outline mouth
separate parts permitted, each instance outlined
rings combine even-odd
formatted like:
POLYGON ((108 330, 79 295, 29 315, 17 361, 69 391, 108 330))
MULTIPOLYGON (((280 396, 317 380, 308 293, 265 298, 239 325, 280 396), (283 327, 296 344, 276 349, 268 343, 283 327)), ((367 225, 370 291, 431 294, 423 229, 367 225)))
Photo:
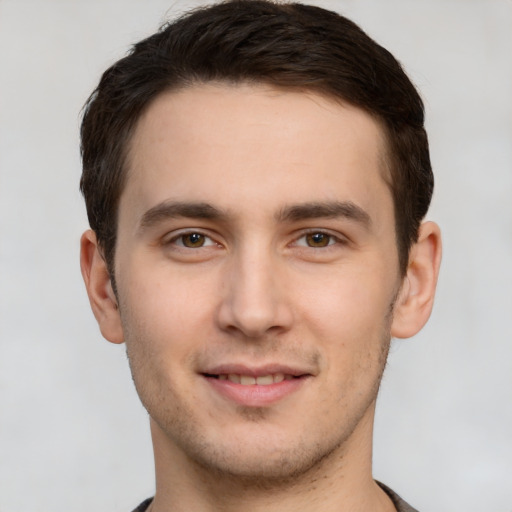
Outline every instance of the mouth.
POLYGON ((247 407, 263 407, 272 405, 295 394, 314 376, 304 372, 282 367, 271 369, 273 368, 250 369, 239 366, 218 368, 201 374, 213 392, 217 395, 230 402, 247 407))
POLYGON ((271 373, 264 375, 257 376, 235 373, 207 374, 207 373, 203 375, 208 378, 212 378, 221 381, 227 381, 244 386, 252 386, 256 385, 261 386, 267 386, 280 383, 286 380, 291 380, 300 378, 302 376, 298 376, 282 373, 271 373))

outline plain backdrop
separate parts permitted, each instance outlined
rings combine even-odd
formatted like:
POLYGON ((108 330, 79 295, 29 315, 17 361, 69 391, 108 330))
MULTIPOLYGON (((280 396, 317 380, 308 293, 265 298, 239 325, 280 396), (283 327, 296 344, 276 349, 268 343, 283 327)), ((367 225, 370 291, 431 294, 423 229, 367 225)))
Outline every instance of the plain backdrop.
MULTIPOLYGON (((202 2, 151 0, 0 0, 0 512, 127 512, 154 491, 154 474, 147 416, 134 391, 123 348, 103 341, 88 306, 78 267, 79 235, 88 226, 78 187, 80 172, 78 132, 80 109, 106 67, 124 54, 130 44, 153 32, 165 20, 202 2)), ((437 187, 429 218, 437 221, 443 229, 445 251, 436 305, 429 325, 414 339, 394 342, 378 405, 374 454, 375 477, 390 485, 422 512, 512 512, 512 0, 324 0, 315 3, 347 14, 400 60, 424 96, 437 187)))

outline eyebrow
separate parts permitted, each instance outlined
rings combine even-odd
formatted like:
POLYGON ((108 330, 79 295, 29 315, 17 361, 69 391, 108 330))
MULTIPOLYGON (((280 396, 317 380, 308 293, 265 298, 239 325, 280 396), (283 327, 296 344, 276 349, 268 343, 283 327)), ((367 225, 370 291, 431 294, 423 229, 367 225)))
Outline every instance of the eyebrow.
MULTIPOLYGON (((357 222, 368 228, 372 222, 369 215, 364 209, 350 201, 330 201, 328 202, 310 202, 286 206, 276 214, 276 221, 281 222, 293 222, 321 218, 343 218, 357 222)), ((146 229, 166 220, 177 218, 184 218, 205 219, 219 221, 225 221, 229 218, 227 213, 208 203, 202 202, 190 202, 164 201, 147 210, 140 219, 140 229, 146 229)))
POLYGON ((190 218, 216 220, 223 220, 228 216, 223 212, 210 204, 202 202, 186 202, 164 201, 151 208, 142 215, 140 222, 140 229, 146 229, 163 221, 174 218, 190 218))
POLYGON ((370 216, 364 209, 350 201, 330 201, 328 202, 312 202, 295 205, 291 205, 284 208, 278 213, 277 218, 280 221, 298 221, 319 218, 343 218, 354 221, 368 227, 372 224, 370 216))

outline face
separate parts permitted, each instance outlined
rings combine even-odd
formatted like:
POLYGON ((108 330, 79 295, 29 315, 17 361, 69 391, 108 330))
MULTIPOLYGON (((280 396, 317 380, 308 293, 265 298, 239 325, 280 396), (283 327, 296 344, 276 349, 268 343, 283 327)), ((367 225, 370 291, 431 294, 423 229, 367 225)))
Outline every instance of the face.
POLYGON ((389 345, 392 309, 400 287, 392 198, 383 176, 384 139, 379 125, 363 111, 311 94, 278 91, 264 86, 205 85, 160 95, 139 121, 131 146, 127 184, 120 201, 115 271, 121 328, 137 390, 150 415, 157 442, 190 463, 232 475, 276 478, 302 474, 326 460, 339 460, 358 450, 362 440, 369 441, 374 404, 389 345))

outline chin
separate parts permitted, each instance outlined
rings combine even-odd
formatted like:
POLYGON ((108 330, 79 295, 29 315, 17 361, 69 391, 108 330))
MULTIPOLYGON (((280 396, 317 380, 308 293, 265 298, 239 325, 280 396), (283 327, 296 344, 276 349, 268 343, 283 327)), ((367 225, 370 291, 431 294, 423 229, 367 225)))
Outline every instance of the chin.
POLYGON ((300 478, 309 473, 319 466, 326 455, 313 457, 309 454, 300 451, 285 453, 276 450, 266 454, 260 451, 257 457, 254 453, 246 454, 239 453, 229 457, 225 454, 217 454, 208 458, 204 452, 201 458, 196 459, 196 464, 218 479, 236 480, 246 487, 270 488, 281 487, 285 484, 295 484, 300 478))
POLYGON ((181 438, 179 449, 191 463, 215 481, 225 480, 227 484, 236 482, 244 488, 263 488, 268 489, 297 484, 302 479, 312 475, 339 452, 341 443, 339 438, 307 439, 299 435, 294 438, 288 430, 282 436, 277 432, 257 424, 244 432, 238 431, 226 432, 226 436, 221 440, 217 437, 206 439, 196 435, 192 438, 181 438))

